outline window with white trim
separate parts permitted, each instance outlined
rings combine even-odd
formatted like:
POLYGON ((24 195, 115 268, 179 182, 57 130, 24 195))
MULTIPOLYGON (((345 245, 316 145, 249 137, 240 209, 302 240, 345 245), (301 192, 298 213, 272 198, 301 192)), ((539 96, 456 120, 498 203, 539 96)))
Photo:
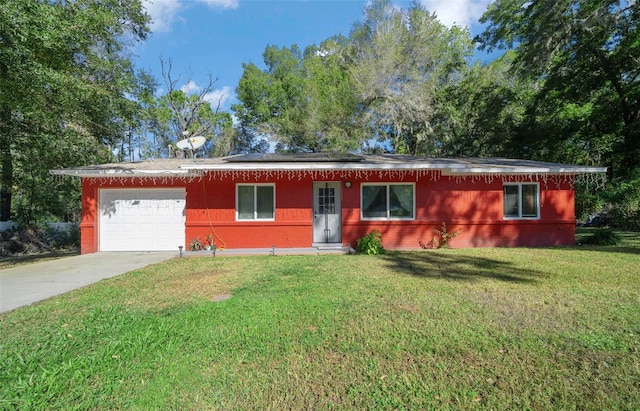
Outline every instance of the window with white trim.
POLYGON ((275 220, 275 185, 271 184, 238 184, 236 187, 236 220, 275 220))
POLYGON ((504 218, 511 219, 534 219, 539 218, 540 214, 539 187, 539 183, 508 183, 503 185, 503 206, 504 218))
POLYGON ((363 183, 361 186, 361 217, 363 220, 390 219, 415 219, 415 185, 411 183, 397 184, 363 183))

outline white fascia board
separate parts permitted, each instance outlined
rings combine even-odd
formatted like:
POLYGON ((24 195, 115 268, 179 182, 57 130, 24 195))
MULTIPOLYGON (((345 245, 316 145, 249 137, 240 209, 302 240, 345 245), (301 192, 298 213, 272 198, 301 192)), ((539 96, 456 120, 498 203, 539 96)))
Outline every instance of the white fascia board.
POLYGON ((188 169, 178 169, 176 170, 132 170, 133 175, 134 174, 144 174, 161 175, 174 174, 183 175, 191 173, 189 172, 193 173, 193 171, 188 169))
POLYGON ((443 170, 443 174, 446 175, 449 173, 453 175, 468 174, 569 174, 606 173, 607 169, 606 167, 474 167, 471 168, 443 170))
POLYGON ((134 170, 130 169, 126 170, 117 170, 113 169, 95 170, 63 169, 49 170, 51 175, 60 175, 87 178, 114 178, 143 176, 145 177, 176 176, 201 175, 195 170, 178 169, 176 170, 134 170))

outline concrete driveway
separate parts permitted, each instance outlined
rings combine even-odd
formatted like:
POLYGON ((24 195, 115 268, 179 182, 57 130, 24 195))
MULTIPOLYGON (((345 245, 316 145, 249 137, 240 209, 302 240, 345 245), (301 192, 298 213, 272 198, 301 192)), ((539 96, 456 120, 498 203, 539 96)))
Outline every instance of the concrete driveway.
POLYGON ((0 313, 31 304, 93 283, 178 256, 178 252, 101 252, 58 259, 39 263, 29 264, 7 269, 0 270, 0 313))

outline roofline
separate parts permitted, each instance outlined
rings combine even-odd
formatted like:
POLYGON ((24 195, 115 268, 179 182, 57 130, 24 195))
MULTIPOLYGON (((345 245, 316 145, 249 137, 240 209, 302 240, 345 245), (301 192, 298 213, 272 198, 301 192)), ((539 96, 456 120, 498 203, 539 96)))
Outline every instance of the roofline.
POLYGON ((460 169, 452 169, 450 174, 503 174, 505 173, 512 174, 516 173, 521 174, 591 174, 602 174, 606 173, 607 169, 606 167, 582 167, 580 166, 572 167, 519 167, 476 167, 460 169))
POLYGON ((540 163, 540 166, 509 164, 504 165, 482 164, 477 166, 463 162, 442 161, 424 162, 404 162, 397 160, 393 162, 272 162, 212 163, 214 164, 187 162, 175 164, 169 169, 150 169, 136 168, 135 163, 122 163, 109 168, 92 168, 88 167, 50 170, 50 174, 92 178, 163 177, 198 177, 209 171, 355 171, 440 171, 444 176, 483 175, 512 175, 543 174, 568 175, 591 174, 603 174, 607 172, 607 167, 572 166, 564 164, 540 163))
POLYGON ((91 178, 130 177, 159 177, 182 176, 198 176, 203 173, 196 170, 184 169, 160 170, 124 170, 106 169, 102 170, 72 169, 54 169, 49 171, 51 175, 60 175, 80 177, 91 178))
POLYGON ((334 163, 330 162, 318 163, 311 163, 299 162, 295 163, 266 162, 262 163, 231 163, 206 165, 186 164, 179 166, 183 169, 191 170, 196 169, 206 171, 226 171, 249 170, 253 171, 270 170, 292 171, 337 170, 410 170, 414 169, 441 170, 455 168, 464 168, 465 166, 461 164, 412 164, 408 163, 396 164, 360 163, 334 163))
POLYGON ((539 168, 525 167, 482 167, 466 168, 462 166, 454 166, 448 165, 444 167, 433 165, 428 166, 394 165, 379 165, 369 164, 356 167, 347 167, 343 166, 335 167, 307 166, 302 165, 270 167, 248 166, 228 167, 230 166, 187 167, 183 169, 165 170, 130 170, 126 171, 104 170, 92 170, 62 169, 50 170, 50 174, 88 178, 114 178, 157 177, 198 177, 209 171, 329 171, 333 170, 342 171, 354 170, 369 171, 376 171, 380 170, 387 171, 409 171, 413 170, 434 171, 441 171, 443 175, 459 176, 495 174, 493 175, 536 174, 575 175, 584 174, 603 174, 607 172, 607 167, 578 167, 574 168, 558 167, 539 168))

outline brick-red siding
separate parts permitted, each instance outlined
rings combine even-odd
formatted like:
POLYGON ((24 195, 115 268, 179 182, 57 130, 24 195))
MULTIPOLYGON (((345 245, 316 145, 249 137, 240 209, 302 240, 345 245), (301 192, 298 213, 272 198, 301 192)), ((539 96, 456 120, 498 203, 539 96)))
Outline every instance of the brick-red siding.
MULTIPOLYGON (((81 230, 81 251, 85 254, 98 251, 98 189, 103 188, 136 188, 186 187, 186 224, 185 245, 198 236, 203 241, 212 233, 219 248, 267 248, 274 245, 278 248, 311 247, 313 238, 312 223, 313 181, 352 181, 351 188, 342 187, 342 244, 355 246, 356 240, 374 229, 381 230, 384 246, 390 249, 419 248, 419 241, 429 242, 433 236, 433 230, 446 222, 448 231, 461 230, 461 234, 450 242, 452 247, 529 246, 569 245, 574 243, 575 226, 574 207, 574 194, 570 177, 550 177, 540 180, 540 220, 505 220, 502 215, 503 178, 499 176, 488 178, 457 178, 442 176, 437 173, 393 173, 373 172, 324 173, 318 176, 312 173, 222 172, 209 173, 201 178, 172 178, 82 179, 83 196, 81 230), (400 181, 415 182, 416 219, 411 221, 361 221, 360 216, 360 185, 362 181, 389 183, 400 181), (235 188, 237 183, 274 183, 276 188, 276 221, 256 222, 235 220, 235 188)), ((505 181, 520 181, 513 177, 505 177, 505 181)), ((528 177, 522 177, 521 181, 530 181, 528 177)))

